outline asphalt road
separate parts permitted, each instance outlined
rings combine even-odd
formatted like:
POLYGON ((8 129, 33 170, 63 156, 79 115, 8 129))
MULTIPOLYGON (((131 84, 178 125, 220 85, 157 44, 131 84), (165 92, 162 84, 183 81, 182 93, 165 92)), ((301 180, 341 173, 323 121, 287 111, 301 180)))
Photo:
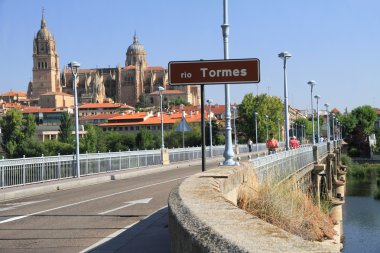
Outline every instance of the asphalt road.
POLYGON ((63 252, 80 252, 98 242, 110 239, 163 207, 167 206, 168 195, 172 188, 188 176, 201 171, 201 165, 196 165, 158 173, 121 180, 112 181, 108 183, 93 185, 25 198, 0 203, 0 252, 14 253, 19 252, 52 252, 56 253, 63 252))

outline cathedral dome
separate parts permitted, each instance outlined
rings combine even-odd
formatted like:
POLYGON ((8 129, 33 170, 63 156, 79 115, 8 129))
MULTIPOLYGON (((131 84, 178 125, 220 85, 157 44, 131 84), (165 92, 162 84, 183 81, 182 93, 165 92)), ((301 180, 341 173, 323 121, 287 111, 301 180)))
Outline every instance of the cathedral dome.
POLYGON ((127 51, 127 55, 144 54, 146 54, 145 48, 138 42, 138 39, 136 33, 134 36, 134 40, 133 44, 128 47, 127 51))
POLYGON ((45 40, 51 38, 52 36, 50 32, 48 31, 44 17, 42 17, 41 24, 41 28, 38 32, 37 35, 37 39, 41 39, 45 40))

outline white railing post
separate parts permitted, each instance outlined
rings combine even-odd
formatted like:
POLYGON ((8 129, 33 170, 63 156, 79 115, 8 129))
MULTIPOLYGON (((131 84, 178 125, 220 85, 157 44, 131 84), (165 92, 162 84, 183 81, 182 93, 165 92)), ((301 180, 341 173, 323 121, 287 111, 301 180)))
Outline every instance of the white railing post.
POLYGON ((58 173, 57 173, 59 181, 61 178, 61 164, 60 153, 58 153, 58 173))
POLYGON ((86 150, 86 174, 87 176, 89 174, 88 170, 89 172, 89 164, 88 153, 86 150))
POLYGON ((109 149, 109 170, 107 171, 112 171, 112 165, 111 156, 111 152, 109 149))
POLYGON ((100 173, 100 153, 98 150, 98 173, 100 173))
POLYGON ((42 174, 41 178, 42 180, 40 181, 44 181, 45 175, 45 163, 44 154, 40 155, 42 156, 42 174))
POLYGON ((25 171, 26 173, 25 164, 26 160, 25 159, 25 155, 23 155, 23 161, 22 159, 23 163, 23 167, 22 165, 23 171, 23 185, 27 184, 26 183, 26 176, 25 171))

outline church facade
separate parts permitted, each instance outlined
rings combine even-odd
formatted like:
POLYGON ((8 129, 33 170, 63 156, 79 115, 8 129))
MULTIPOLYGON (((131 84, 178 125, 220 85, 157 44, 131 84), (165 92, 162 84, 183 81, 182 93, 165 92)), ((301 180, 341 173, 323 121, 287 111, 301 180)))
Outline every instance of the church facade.
MULTIPOLYGON (((128 48, 126 54, 125 67, 119 66, 112 68, 79 69, 78 74, 77 83, 78 99, 79 103, 97 103, 112 102, 125 103, 134 107, 137 103, 141 103, 147 106, 157 106, 157 99, 153 99, 152 96, 157 96, 155 92, 160 85, 166 89, 164 93, 170 94, 170 99, 177 98, 181 98, 185 101, 193 105, 200 105, 200 91, 199 86, 193 85, 177 87, 171 87, 168 83, 168 76, 167 69, 159 66, 157 67, 148 66, 146 49, 139 43, 136 33, 133 38, 133 42, 128 48)), ((28 97, 32 99, 37 99, 45 93, 52 92, 61 92, 69 94, 73 94, 73 78, 70 69, 65 66, 62 73, 59 72, 59 60, 55 45, 54 38, 47 29, 46 22, 42 15, 41 26, 34 41, 33 66, 33 82, 29 85, 28 92, 28 97)))

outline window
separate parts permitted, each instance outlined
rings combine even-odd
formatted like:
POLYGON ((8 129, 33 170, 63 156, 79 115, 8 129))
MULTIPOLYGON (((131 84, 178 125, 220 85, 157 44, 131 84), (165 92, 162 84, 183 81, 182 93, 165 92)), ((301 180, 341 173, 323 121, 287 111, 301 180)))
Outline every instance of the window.
POLYGON ((40 69, 40 62, 38 62, 38 69, 40 69))
POLYGON ((153 104, 154 102, 154 100, 152 96, 150 99, 150 103, 153 104))

